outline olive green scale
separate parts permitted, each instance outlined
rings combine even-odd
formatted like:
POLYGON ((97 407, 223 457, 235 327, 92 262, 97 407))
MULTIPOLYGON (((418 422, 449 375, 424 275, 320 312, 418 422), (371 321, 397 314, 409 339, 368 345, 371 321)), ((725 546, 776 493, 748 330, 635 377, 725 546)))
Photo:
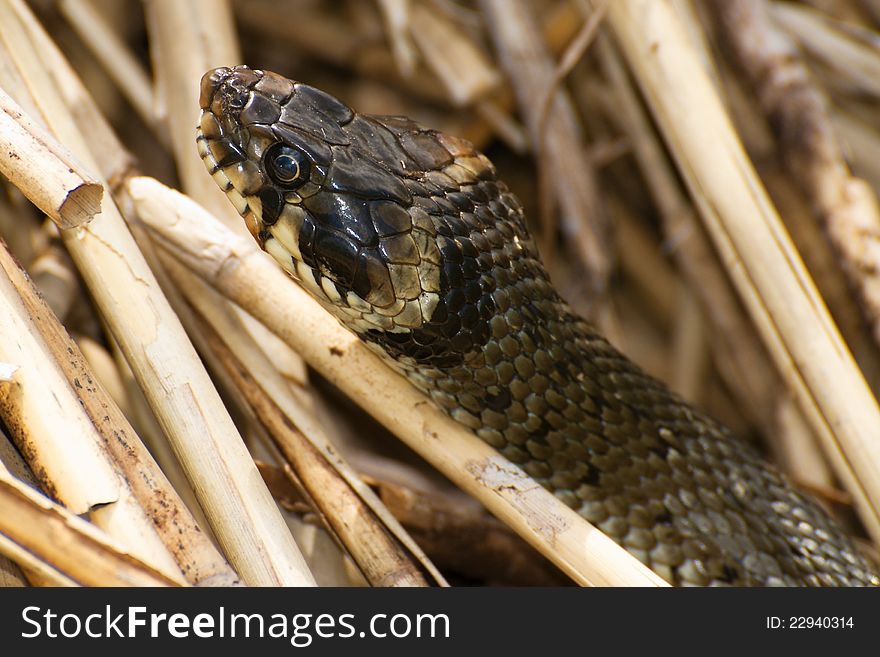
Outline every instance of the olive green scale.
POLYGON ((820 506, 741 440, 638 368, 573 312, 554 290, 528 231, 519 201, 496 176, 495 168, 467 142, 426 128, 405 118, 360 115, 329 94, 271 73, 238 67, 211 71, 202 80, 200 151, 210 171, 272 255, 339 319, 379 351, 444 410, 671 583, 683 585, 878 585, 878 573, 820 506), (309 171, 307 183, 280 181, 269 169, 279 148, 309 171))

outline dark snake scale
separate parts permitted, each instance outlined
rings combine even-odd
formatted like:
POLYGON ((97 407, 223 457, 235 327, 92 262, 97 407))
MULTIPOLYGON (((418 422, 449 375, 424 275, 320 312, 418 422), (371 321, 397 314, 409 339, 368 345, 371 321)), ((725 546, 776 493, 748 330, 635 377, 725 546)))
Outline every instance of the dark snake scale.
POLYGON ((747 445, 635 366, 570 309, 553 288, 526 227, 520 203, 497 178, 493 165, 467 142, 426 128, 406 118, 360 115, 329 94, 275 74, 241 66, 211 70, 202 80, 198 149, 211 175, 233 203, 262 247, 324 306, 441 407, 668 581, 680 585, 880 585, 878 574, 824 511, 747 445))

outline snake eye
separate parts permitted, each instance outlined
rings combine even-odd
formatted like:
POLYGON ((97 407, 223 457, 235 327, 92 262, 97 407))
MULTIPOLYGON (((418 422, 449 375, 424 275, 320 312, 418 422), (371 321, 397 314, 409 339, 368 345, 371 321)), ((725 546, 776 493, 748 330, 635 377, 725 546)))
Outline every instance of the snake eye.
POLYGON ((281 144, 276 144, 266 150, 265 159, 265 166, 269 176, 276 184, 287 189, 295 189, 305 183, 309 178, 310 162, 307 156, 300 150, 281 144))

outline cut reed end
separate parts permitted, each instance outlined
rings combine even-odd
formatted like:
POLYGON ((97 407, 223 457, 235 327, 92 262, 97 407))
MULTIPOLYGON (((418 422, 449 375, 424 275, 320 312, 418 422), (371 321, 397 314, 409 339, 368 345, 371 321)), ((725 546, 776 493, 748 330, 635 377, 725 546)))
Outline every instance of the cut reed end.
POLYGON ((103 197, 103 187, 100 183, 85 182, 69 190, 64 200, 58 208, 58 213, 63 227, 77 227, 89 222, 101 211, 101 205, 103 197))

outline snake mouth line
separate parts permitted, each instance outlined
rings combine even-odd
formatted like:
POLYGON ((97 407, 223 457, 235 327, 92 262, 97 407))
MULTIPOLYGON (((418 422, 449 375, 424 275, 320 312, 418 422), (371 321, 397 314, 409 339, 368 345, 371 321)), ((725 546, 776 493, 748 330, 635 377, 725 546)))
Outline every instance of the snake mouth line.
POLYGON ((211 151, 208 145, 209 139, 204 133, 200 126, 195 129, 197 134, 196 140, 198 152, 207 170, 218 187, 224 192, 239 215, 243 218, 248 229, 254 238, 260 242, 261 222, 253 210, 249 201, 237 191, 232 180, 226 173, 211 151))

